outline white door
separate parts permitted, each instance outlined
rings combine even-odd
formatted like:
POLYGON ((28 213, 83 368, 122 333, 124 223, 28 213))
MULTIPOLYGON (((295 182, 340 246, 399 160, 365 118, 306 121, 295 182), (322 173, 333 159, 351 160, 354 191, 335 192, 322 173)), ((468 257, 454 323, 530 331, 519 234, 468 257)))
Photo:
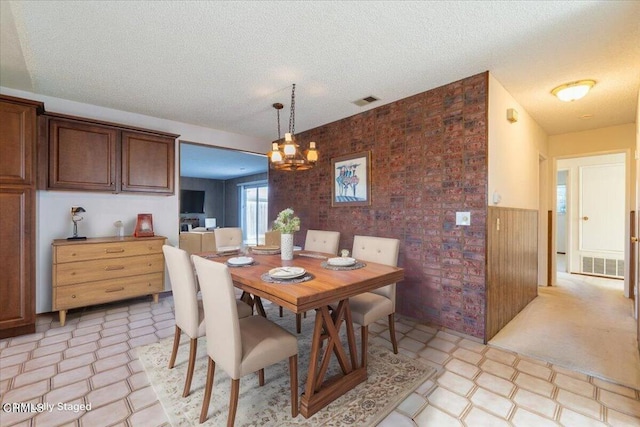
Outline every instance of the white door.
POLYGON ((625 169, 623 163, 581 166, 579 170, 579 226, 578 230, 580 259, 582 260, 582 272, 597 274, 602 274, 605 268, 604 275, 623 276, 619 269, 623 265, 616 260, 624 260, 625 190, 625 169), (593 267, 586 264, 590 262, 594 262, 593 267))

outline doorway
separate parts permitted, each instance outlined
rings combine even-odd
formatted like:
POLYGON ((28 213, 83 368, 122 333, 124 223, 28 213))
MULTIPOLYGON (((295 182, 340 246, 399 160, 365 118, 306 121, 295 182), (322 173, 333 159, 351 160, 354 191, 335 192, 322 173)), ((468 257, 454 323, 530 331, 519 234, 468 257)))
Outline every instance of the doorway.
POLYGON ((241 226, 243 231, 243 240, 246 245, 255 246, 255 245, 264 244, 264 239, 265 233, 268 229, 268 183, 265 181, 240 184, 239 189, 241 193, 241 205, 240 207, 242 222, 241 226))
MULTIPOLYGON (((253 227, 251 233, 264 235, 263 227, 246 221, 242 212, 243 200, 244 195, 242 191, 243 185, 249 186, 256 183, 264 183, 265 187, 268 180, 268 160, 266 155, 190 142, 186 141, 180 141, 179 150, 180 177, 178 183, 181 192, 185 190, 196 191, 204 193, 203 202, 198 212, 179 212, 183 223, 187 216, 193 229, 199 227, 209 230, 218 227, 241 227, 246 232, 245 227, 253 227)), ((259 190, 261 204, 267 203, 267 190, 259 190)))
POLYGON ((620 279, 625 279, 625 261, 626 161, 626 153, 619 153, 558 160, 557 165, 556 206, 556 250, 558 259, 557 266, 558 271, 620 279), (564 254, 564 262, 560 261, 564 254))

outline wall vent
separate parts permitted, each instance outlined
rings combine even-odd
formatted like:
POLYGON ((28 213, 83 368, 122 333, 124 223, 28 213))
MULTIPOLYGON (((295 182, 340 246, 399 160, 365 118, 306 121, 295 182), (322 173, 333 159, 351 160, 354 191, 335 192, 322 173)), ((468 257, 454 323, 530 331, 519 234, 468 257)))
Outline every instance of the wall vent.
POLYGON ((352 102, 356 105, 359 106, 361 106, 362 107, 379 100, 380 99, 374 96, 368 96, 366 97, 352 102))
POLYGON ((604 258, 602 257, 590 257, 582 256, 581 261, 581 272, 587 274, 599 275, 604 276, 620 278, 624 278, 624 260, 604 258))

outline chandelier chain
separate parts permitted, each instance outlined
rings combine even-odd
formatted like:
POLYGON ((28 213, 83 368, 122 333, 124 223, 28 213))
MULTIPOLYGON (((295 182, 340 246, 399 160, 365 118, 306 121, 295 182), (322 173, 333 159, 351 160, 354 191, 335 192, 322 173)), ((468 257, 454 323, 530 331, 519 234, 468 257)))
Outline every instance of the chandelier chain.
POLYGON ((280 109, 276 109, 277 113, 277 122, 278 136, 278 140, 282 139, 281 138, 280 118, 280 109))
POLYGON ((292 88, 291 101, 290 112, 289 129, 289 133, 293 136, 295 133, 295 84, 293 84, 292 88))

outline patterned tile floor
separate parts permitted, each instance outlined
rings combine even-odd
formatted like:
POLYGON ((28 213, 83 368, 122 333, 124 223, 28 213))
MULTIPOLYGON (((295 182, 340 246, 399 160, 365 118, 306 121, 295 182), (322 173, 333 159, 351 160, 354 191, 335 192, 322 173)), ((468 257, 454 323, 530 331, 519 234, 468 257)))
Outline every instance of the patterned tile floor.
MULTIPOLYGON (((137 358, 135 348, 173 335, 174 325, 171 297, 164 297, 156 305, 145 299, 100 306, 69 313, 66 326, 60 328, 56 314, 39 314, 36 334, 0 340, 0 424, 4 427, 17 426, 162 426, 169 424, 137 358), (37 411, 46 404, 54 406, 52 411, 20 412, 10 403, 33 403, 37 411)), ((471 338, 426 325, 398 316, 396 329, 401 351, 411 357, 420 358, 438 368, 438 376, 424 384, 401 403, 379 426, 383 427, 424 426, 640 426, 640 392, 563 368, 484 345, 471 338)), ((370 325, 371 340, 390 347, 386 323, 370 325)))

